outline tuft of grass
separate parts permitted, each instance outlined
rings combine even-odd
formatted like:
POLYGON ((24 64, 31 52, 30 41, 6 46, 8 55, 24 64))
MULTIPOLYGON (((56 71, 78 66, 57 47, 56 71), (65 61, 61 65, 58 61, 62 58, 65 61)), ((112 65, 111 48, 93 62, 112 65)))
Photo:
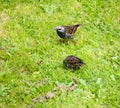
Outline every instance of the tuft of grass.
POLYGON ((48 107, 52 108, 56 107, 59 108, 63 107, 76 108, 80 107, 84 108, 89 107, 89 108, 116 107, 120 107, 120 84, 119 86, 120 78, 120 31, 120 13, 120 2, 117 0, 77 0, 71 0, 67 1, 63 0, 44 0, 46 1, 40 0, 2 0, 0 3, 0 107, 37 107, 41 107, 45 108, 48 107), (75 39, 77 42, 76 46, 70 41, 66 44, 59 43, 59 38, 54 30, 55 27, 61 25, 69 25, 76 24, 81 22, 83 26, 79 28, 75 35, 75 39), (63 61, 67 55, 74 55, 82 58, 87 65, 83 67, 79 70, 72 72, 63 68, 63 61), (46 101, 35 103, 32 101, 40 95, 44 95, 50 91, 55 92, 55 97, 46 101), (59 86, 56 84, 63 84, 67 86, 73 83, 77 84, 76 90, 63 92, 59 91, 53 91, 59 86))

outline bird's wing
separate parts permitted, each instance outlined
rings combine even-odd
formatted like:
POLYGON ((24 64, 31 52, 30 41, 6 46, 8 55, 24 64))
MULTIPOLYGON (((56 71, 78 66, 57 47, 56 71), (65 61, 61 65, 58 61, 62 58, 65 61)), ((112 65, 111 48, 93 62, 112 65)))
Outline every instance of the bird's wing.
POLYGON ((72 65, 79 65, 80 61, 79 59, 75 57, 72 57, 68 59, 67 62, 72 65))
POLYGON ((82 60, 77 57, 71 57, 70 62, 70 64, 76 65, 77 66, 84 65, 86 64, 82 61, 84 60, 82 60))
POLYGON ((74 34, 76 32, 77 28, 76 26, 64 26, 65 30, 67 34, 74 34))

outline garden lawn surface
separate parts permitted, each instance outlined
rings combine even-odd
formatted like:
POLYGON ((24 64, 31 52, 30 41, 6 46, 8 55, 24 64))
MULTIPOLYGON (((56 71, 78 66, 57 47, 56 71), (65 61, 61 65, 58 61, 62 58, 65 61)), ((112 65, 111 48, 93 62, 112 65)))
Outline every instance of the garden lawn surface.
POLYGON ((3 108, 70 108, 120 108, 120 4, 119 0, 52 0, 1 0, 0 3, 0 107, 3 108), (70 39, 66 42, 62 43, 60 38, 54 29, 58 26, 63 25, 71 25, 78 24, 82 24, 75 34, 76 46, 70 39), (69 55, 74 55, 81 58, 86 64, 85 66, 75 71, 68 69, 63 66, 63 60, 69 55))

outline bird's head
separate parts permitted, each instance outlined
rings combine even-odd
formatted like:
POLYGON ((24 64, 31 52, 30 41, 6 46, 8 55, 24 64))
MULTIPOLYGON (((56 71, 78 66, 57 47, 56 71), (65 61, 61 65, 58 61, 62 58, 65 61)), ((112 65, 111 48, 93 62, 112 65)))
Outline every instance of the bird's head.
POLYGON ((61 26, 57 27, 54 29, 59 32, 63 32, 61 33, 65 32, 65 28, 61 26))

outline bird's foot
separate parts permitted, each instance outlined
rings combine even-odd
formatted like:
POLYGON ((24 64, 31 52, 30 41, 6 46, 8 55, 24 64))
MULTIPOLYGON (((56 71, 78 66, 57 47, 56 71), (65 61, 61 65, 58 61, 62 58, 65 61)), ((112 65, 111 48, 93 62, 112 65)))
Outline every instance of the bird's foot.
POLYGON ((62 41, 60 38, 59 43, 62 44, 66 42, 62 39, 62 41))

